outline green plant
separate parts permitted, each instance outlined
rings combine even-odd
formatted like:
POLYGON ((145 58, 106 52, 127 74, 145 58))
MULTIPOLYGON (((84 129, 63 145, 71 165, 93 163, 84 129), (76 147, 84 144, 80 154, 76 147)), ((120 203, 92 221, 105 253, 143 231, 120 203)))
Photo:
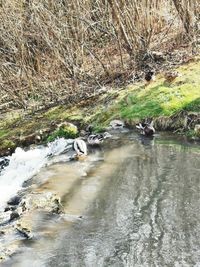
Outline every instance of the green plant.
POLYGON ((2 149, 7 149, 8 148, 12 149, 16 147, 16 145, 13 141, 9 140, 5 139, 7 140, 3 140, 0 147, 2 149))
POLYGON ((78 136, 78 132, 76 127, 69 125, 66 125, 62 126, 58 129, 57 129, 52 133, 48 136, 47 141, 47 142, 51 142, 55 140, 57 138, 59 138, 63 137, 67 139, 70 138, 76 138, 78 136))

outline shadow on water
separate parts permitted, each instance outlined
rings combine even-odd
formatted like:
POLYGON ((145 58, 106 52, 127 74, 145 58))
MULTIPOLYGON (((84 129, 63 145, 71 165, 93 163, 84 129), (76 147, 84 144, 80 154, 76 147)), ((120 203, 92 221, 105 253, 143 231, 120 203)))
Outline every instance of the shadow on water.
MULTIPOLYGON (((74 164, 64 167, 58 164, 56 169, 58 173, 50 180, 51 188, 58 182, 63 186, 69 176, 61 178, 63 172, 75 175, 67 182, 71 185, 63 190, 63 201, 68 219, 54 221, 49 238, 44 238, 31 248, 13 259, 15 266, 56 266, 85 267, 102 266, 126 267, 133 266, 200 266, 200 198, 199 194, 200 156, 200 150, 194 145, 182 145, 182 142, 170 138, 157 136, 151 139, 129 133, 122 136, 105 144, 100 153, 104 160, 97 161, 86 171, 86 175, 80 177, 78 169, 84 167, 86 163, 74 164)), ((56 190, 60 190, 58 185, 56 190)))

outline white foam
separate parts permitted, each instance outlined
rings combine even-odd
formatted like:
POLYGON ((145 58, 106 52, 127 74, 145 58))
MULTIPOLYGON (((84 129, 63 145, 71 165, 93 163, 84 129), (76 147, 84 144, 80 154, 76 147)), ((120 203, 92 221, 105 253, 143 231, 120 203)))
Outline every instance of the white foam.
POLYGON ((9 157, 10 161, 9 165, 3 170, 0 176, 0 210, 3 210, 8 200, 18 192, 22 187, 23 182, 29 179, 39 172, 39 170, 47 164, 48 160, 48 155, 52 155, 52 156, 61 154, 74 140, 65 140, 64 138, 60 138, 51 143, 49 143, 47 147, 40 147, 32 149, 25 151, 21 148, 16 148, 15 152, 9 157))

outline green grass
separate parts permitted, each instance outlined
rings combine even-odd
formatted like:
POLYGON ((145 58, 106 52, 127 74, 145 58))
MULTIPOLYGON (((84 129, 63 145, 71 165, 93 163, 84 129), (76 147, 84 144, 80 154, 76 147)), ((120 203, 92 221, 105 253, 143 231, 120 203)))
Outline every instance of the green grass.
POLYGON ((175 81, 170 84, 166 83, 162 73, 156 76, 156 80, 149 85, 145 87, 143 82, 128 87, 121 91, 114 104, 113 104, 106 110, 102 108, 94 118, 97 123, 104 125, 114 118, 118 118, 126 120, 138 121, 147 118, 153 118, 161 116, 171 116, 182 110, 192 111, 193 112, 200 112, 200 77, 199 73, 200 67, 200 62, 196 61, 182 66, 177 69, 181 76, 175 79, 175 81))
POLYGON ((82 113, 81 110, 76 107, 71 108, 67 108, 64 106, 60 106, 49 109, 47 112, 46 111, 43 115, 43 118, 46 118, 47 120, 51 120, 51 121, 60 119, 63 120, 78 121, 83 119, 82 113))
POLYGON ((137 118, 142 119, 149 117, 168 116, 172 115, 184 109, 190 111, 195 111, 200 112, 200 77, 199 72, 200 66, 200 62, 196 63, 192 63, 187 66, 181 67, 178 70, 182 76, 177 78, 173 83, 167 84, 162 76, 157 77, 157 80, 147 87, 141 86, 133 86, 132 91, 121 103, 120 112, 121 117, 131 119, 137 118))
POLYGON ((0 129, 0 138, 3 138, 7 136, 8 134, 8 130, 6 130, 2 129, 1 131, 0 129))
POLYGON ((78 136, 78 132, 76 127, 72 127, 69 123, 69 125, 64 125, 60 127, 60 128, 56 130, 48 136, 47 141, 48 142, 54 141, 55 139, 59 137, 59 138, 63 137, 67 139, 72 138, 76 138, 78 136))

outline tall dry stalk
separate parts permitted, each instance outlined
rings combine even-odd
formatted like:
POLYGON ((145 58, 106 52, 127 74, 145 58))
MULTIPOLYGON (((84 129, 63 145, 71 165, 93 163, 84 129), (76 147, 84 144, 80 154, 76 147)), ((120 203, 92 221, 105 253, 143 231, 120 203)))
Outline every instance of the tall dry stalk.
POLYGON ((151 50, 162 40, 175 35, 181 31, 181 25, 192 40, 197 34, 200 17, 200 5, 199 0, 71 0, 7 0, 0 2, 0 87, 2 93, 0 97, 0 111, 5 107, 25 109, 31 107, 35 109, 55 104, 59 102, 67 102, 79 101, 92 92, 95 83, 99 86, 103 79, 118 77, 118 73, 128 71, 130 60, 134 66, 142 66, 141 62, 151 55, 151 50))

